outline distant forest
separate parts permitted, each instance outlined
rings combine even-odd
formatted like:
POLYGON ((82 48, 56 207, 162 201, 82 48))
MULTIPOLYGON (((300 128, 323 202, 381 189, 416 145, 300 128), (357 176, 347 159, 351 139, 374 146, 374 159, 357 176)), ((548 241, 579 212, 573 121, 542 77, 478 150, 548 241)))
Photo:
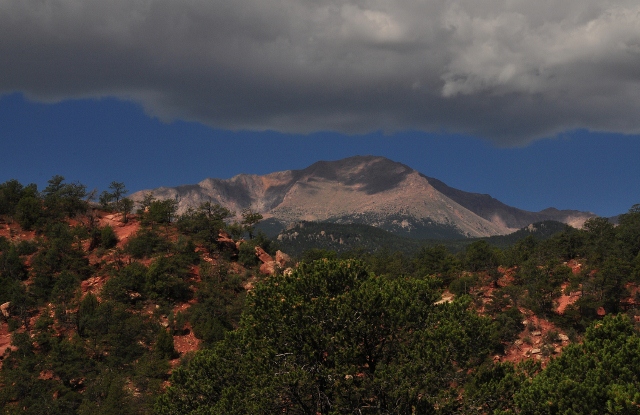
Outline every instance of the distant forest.
MULTIPOLYGON (((620 216, 616 226, 603 218, 589 219, 581 230, 548 222, 506 238, 471 240, 452 247, 435 241, 407 250, 399 240, 377 244, 375 230, 355 228, 362 247, 341 251, 328 246, 304 246, 287 265, 274 264, 271 272, 261 272, 266 257, 274 257, 284 245, 257 230, 262 216, 247 209, 239 222, 230 222, 233 211, 207 202, 177 216, 175 200, 157 200, 149 193, 139 207, 133 204, 123 183, 115 182, 101 193, 87 191, 85 186, 54 175, 44 190, 12 180, 0 184, 0 345, 0 408, 4 414, 390 414, 640 414, 640 294, 640 204, 620 216)), ((323 225, 304 224, 311 235, 343 232, 323 225)))
MULTIPOLYGON (((568 225, 554 221, 545 221, 533 224, 511 234, 481 238, 467 238, 461 239, 458 233, 458 238, 430 239, 420 239, 412 237, 401 236, 383 229, 363 224, 341 224, 326 222, 310 222, 302 221, 274 235, 280 247, 290 255, 299 256, 308 250, 319 249, 334 251, 339 254, 345 254, 351 251, 357 251, 371 253, 385 250, 402 253, 409 256, 416 255, 423 247, 442 245, 452 252, 457 252, 461 251, 474 242, 484 240, 494 247, 506 248, 529 236, 537 240, 543 240, 563 231, 568 225)), ((259 224, 258 229, 265 229, 259 224)))

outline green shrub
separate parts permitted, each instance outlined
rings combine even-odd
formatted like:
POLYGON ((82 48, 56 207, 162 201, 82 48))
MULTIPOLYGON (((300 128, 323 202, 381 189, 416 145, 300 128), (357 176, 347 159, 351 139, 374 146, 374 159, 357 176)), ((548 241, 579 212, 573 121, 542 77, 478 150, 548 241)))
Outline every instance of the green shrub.
POLYGON ((497 332, 501 341, 508 342, 514 340, 524 328, 523 322, 523 314, 515 306, 497 315, 495 320, 497 332))
POLYGON ((155 231, 147 229, 142 229, 137 232, 135 236, 131 238, 124 248, 125 252, 138 259, 150 257, 157 253, 170 250, 171 244, 168 240, 162 237, 155 231))
POLYGON ((471 289, 475 287, 479 282, 478 276, 473 275, 463 275, 458 278, 452 281, 449 287, 450 291, 457 296, 465 295, 470 293, 471 289))
POLYGON ((108 225, 101 229, 100 234, 100 246, 103 248, 108 249, 112 248, 116 246, 118 242, 118 238, 114 230, 111 226, 108 225))
POLYGON ((186 301, 191 298, 192 293, 189 286, 185 280, 188 276, 188 270, 172 257, 158 257, 150 266, 147 272, 144 290, 147 296, 152 299, 158 301, 186 301))
POLYGON ((179 356, 176 350, 175 350, 173 337, 165 328, 161 328, 156 338, 156 342, 154 350, 157 356, 161 359, 167 359, 171 360, 179 356))
POLYGON ((107 298, 122 303, 134 304, 139 301, 144 299, 144 289, 147 271, 145 266, 137 262, 134 262, 129 265, 116 272, 107 280, 102 289, 102 294, 107 298))
POLYGON ((258 265, 259 260, 256 256, 255 251, 255 246, 257 245, 252 242, 254 241, 245 241, 240 245, 239 250, 238 257, 238 261, 246 267, 253 267, 258 265))

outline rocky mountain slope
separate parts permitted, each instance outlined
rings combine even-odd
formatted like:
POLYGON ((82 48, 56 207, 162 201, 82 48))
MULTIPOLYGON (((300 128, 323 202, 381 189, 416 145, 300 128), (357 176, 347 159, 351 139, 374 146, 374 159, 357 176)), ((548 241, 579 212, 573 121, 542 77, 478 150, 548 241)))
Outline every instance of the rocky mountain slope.
POLYGON ((179 212, 183 212, 190 206, 195 207, 206 201, 219 204, 239 213, 242 209, 249 208, 262 214, 265 219, 282 228, 302 220, 338 223, 360 223, 374 226, 400 234, 420 238, 437 237, 441 238, 478 237, 507 234, 534 222, 554 220, 578 226, 594 214, 586 212, 547 209, 540 212, 529 212, 509 206, 487 195, 466 192, 452 188, 437 179, 428 177, 405 165, 382 157, 370 156, 356 156, 336 161, 320 161, 304 169, 277 172, 261 176, 242 174, 226 180, 209 178, 197 184, 140 191, 133 195, 134 200, 140 200, 145 193, 150 192, 158 199, 175 198, 179 201, 179 212))

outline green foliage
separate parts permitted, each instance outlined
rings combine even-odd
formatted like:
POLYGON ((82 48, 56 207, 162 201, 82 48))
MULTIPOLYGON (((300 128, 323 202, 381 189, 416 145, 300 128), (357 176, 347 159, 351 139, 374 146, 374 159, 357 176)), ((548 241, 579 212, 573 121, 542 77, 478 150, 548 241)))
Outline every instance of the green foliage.
POLYGON ((373 254, 365 254, 355 257, 362 260, 367 264, 368 269, 372 272, 377 275, 394 278, 406 275, 412 273, 412 263, 403 253, 396 251, 391 251, 388 249, 384 248, 373 254))
POLYGON ((10 313, 20 318, 27 318, 29 309, 33 306, 33 301, 28 294, 24 284, 12 278, 0 277, 0 298, 1 304, 5 302, 10 302, 10 313))
POLYGON ((65 338, 56 338, 53 342, 52 349, 48 356, 48 366, 55 376, 59 378, 66 387, 73 389, 78 389, 83 377, 85 378, 90 375, 96 368, 96 362, 91 360, 86 354, 82 340, 75 336, 73 339, 69 340, 65 338))
POLYGON ((134 304, 139 301, 144 299, 143 295, 147 270, 145 266, 137 262, 134 262, 119 270, 114 270, 113 275, 107 280, 102 289, 102 293, 105 297, 118 302, 126 304, 134 304))
POLYGON ((0 255, 0 278, 12 279, 18 281, 24 281, 27 277, 27 269, 24 262, 21 258, 15 245, 9 243, 8 246, 4 249, 0 255))
POLYGON ((217 342, 223 339, 225 333, 238 324, 243 307, 245 294, 242 277, 230 273, 226 264, 215 265, 203 264, 200 271, 201 281, 196 290, 196 297, 198 301, 189 308, 189 320, 196 336, 203 341, 205 347, 211 347, 217 342))
POLYGON ((282 250, 295 257, 301 257, 307 251, 311 249, 320 249, 330 251, 335 251, 338 255, 354 251, 363 251, 370 254, 386 248, 409 254, 415 253, 424 245, 425 241, 398 236, 390 232, 371 226, 359 224, 342 224, 330 223, 302 222, 289 229, 283 230, 278 238, 282 250))
POLYGON ((505 250, 504 255, 505 265, 510 267, 519 265, 528 260, 535 252, 540 242, 535 239, 532 234, 527 236, 527 237, 518 241, 513 245, 505 250))
POLYGON ((585 234, 586 255, 593 263, 597 264, 604 260, 606 257, 612 254, 615 247, 615 230, 613 224, 609 222, 606 218, 597 217, 589 219, 584 223, 583 227, 585 234))
POLYGON ((77 315, 77 332, 82 337, 89 337, 97 328, 97 323, 99 303, 97 297, 91 293, 88 293, 80 303, 77 315))
POLYGON ((83 393, 84 398, 77 411, 77 415, 125 415, 138 413, 132 407, 133 398, 127 390, 125 377, 114 371, 109 370, 104 372, 92 382, 91 382, 83 393))
POLYGON ((139 209, 137 210, 137 214, 142 215, 144 215, 147 210, 148 212, 149 206, 150 206, 152 202, 156 200, 152 192, 146 192, 143 196, 142 200, 139 203, 139 209))
POLYGON ((513 341, 524 328, 522 321, 524 320, 524 316, 517 307, 512 307, 502 312, 497 314, 495 322, 496 326, 496 331, 501 341, 506 342, 513 341))
POLYGON ((171 243, 165 238, 159 235, 155 230, 149 229, 140 229, 134 236, 130 238, 124 248, 125 252, 138 259, 150 257, 157 253, 168 252, 171 247, 171 243))
POLYGON ((136 237, 131 239, 126 248, 126 252, 139 255, 145 254, 137 250, 145 240, 153 242, 147 254, 151 254, 159 245, 174 252, 169 256, 159 256, 152 263, 148 269, 143 265, 135 262, 121 269, 112 270, 113 276, 105 284, 102 292, 108 298, 124 304, 134 304, 145 299, 149 299, 162 303, 188 300, 192 294, 187 281, 190 276, 190 266, 198 261, 199 257, 192 242, 185 240, 178 241, 175 247, 165 240, 156 235, 154 231, 146 230, 139 233, 136 237))
POLYGON ((0 215, 5 215, 14 216, 16 213, 18 205, 21 199, 28 197, 38 198, 37 185, 31 184, 25 187, 21 183, 14 179, 5 182, 0 184, 0 215))
POLYGON ((30 287, 30 293, 40 301, 49 300, 52 290, 60 273, 67 271, 77 276, 81 279, 85 279, 91 275, 92 271, 85 253, 82 249, 68 225, 63 222, 55 224, 51 224, 46 228, 46 233, 49 238, 39 251, 34 256, 32 260, 32 271, 34 276, 33 283, 30 287))
POLYGON ((87 202, 83 200, 87 195, 86 186, 79 183, 64 183, 65 177, 57 175, 48 181, 48 186, 43 190, 44 204, 47 216, 51 219, 57 219, 65 217, 72 217, 87 210, 88 206, 87 202))
POLYGON ((149 349, 157 331, 157 327, 140 314, 129 311, 123 304, 107 301, 100 303, 94 309, 95 303, 93 299, 85 304, 84 299, 80 306, 78 333, 83 337, 93 356, 107 363, 110 367, 121 368, 129 366, 137 359, 144 355, 145 351, 149 349))
POLYGON ((452 281, 449 286, 449 289, 454 295, 459 296, 465 295, 470 293, 473 288, 479 285, 481 281, 476 275, 472 274, 464 274, 452 281))
POLYGON ((35 253, 38 249, 38 243, 35 241, 23 240, 16 244, 16 249, 18 254, 21 255, 30 255, 35 253))
POLYGON ((311 262, 316 260, 325 259, 337 259, 337 255, 336 251, 317 248, 313 248, 304 252, 301 258, 302 262, 311 262))
POLYGON ((202 203, 196 210, 189 208, 184 214, 180 215, 176 223, 178 230, 187 235, 192 235, 196 241, 206 245, 210 249, 216 244, 220 230, 226 228, 225 221, 234 214, 231 211, 217 204, 213 204, 209 202, 202 203))
POLYGON ((259 261, 255 253, 255 248, 256 244, 252 243, 252 241, 246 241, 241 244, 240 245, 238 253, 238 261, 246 267, 254 267, 258 265, 259 261))
POLYGON ((304 263, 289 276, 273 276, 255 288, 247 298, 247 307, 239 329, 229 334, 210 351, 199 353, 187 367, 176 370, 171 380, 172 385, 156 405, 157 414, 229 413, 358 413, 374 406, 381 413, 425 413, 457 405, 454 391, 449 390, 450 385, 465 379, 466 369, 480 362, 494 346, 490 340, 492 333, 490 322, 467 310, 467 304, 463 302, 434 306, 433 302, 439 297, 435 282, 429 279, 383 278, 370 275, 361 262, 322 260, 311 263, 304 263))
POLYGON ((260 213, 256 212, 249 208, 247 208, 242 210, 242 219, 241 224, 246 232, 248 233, 249 239, 253 239, 254 235, 255 227, 264 217, 260 213))
POLYGON ((150 299, 161 302, 185 301, 190 300, 192 293, 186 280, 189 276, 188 263, 183 262, 180 257, 174 256, 170 257, 159 257, 152 263, 147 271, 144 288, 144 292, 150 299))
POLYGON ((153 352, 144 356, 138 360, 135 366, 133 374, 129 381, 133 381, 128 387, 134 386, 136 391, 135 402, 132 413, 137 414, 143 413, 146 414, 150 413, 156 398, 161 392, 165 383, 169 379, 167 374, 170 370, 170 366, 168 360, 164 359, 159 359, 153 352))
MULTIPOLYGON (((127 257, 118 250, 111 251, 116 261, 90 264, 83 249, 88 239, 94 247, 111 248, 117 243, 112 227, 99 228, 95 216, 87 210, 85 186, 54 175, 41 195, 33 184, 25 187, 15 180, 0 184, 0 214, 38 232, 38 239, 15 244, 0 236, 0 303, 10 301, 8 324, 14 349, 5 354, 0 371, 0 406, 6 414, 146 414, 168 378, 169 360, 177 357, 172 338, 191 328, 205 348, 174 369, 170 385, 155 404, 156 414, 222 414, 463 413, 468 414, 639 413, 640 341, 632 323, 623 316, 600 318, 595 311, 602 306, 609 315, 624 311, 638 315, 636 303, 626 301, 629 284, 640 280, 640 205, 632 208, 615 227, 602 218, 589 220, 583 230, 549 224, 505 237, 435 243, 378 238, 375 230, 329 224, 305 224, 284 233, 284 243, 305 240, 317 248, 302 255, 305 261, 293 274, 267 277, 248 294, 244 288, 248 275, 234 275, 227 264, 200 264, 201 280, 195 288, 190 270, 201 261, 194 243, 214 251, 219 229, 234 229, 224 223, 232 213, 217 205, 205 204, 177 218, 176 226, 182 234, 176 243, 169 242, 177 201, 156 201, 151 194, 142 202, 144 228, 125 246, 127 257), (522 306, 552 320, 568 334, 589 327, 583 344, 571 344, 544 369, 530 361, 517 366, 487 360, 522 331, 522 306), (485 281, 488 274, 495 284, 491 301, 484 304, 487 319, 470 310, 470 288, 485 281), (564 282, 583 295, 561 315, 555 314, 553 301, 564 282), (96 273, 109 276, 99 296, 80 293, 80 281, 96 273), (512 286, 498 280, 497 265, 507 265, 515 276, 512 286), (454 303, 435 305, 442 286, 457 294, 454 303), (197 296, 186 313, 170 313, 173 303, 188 300, 197 296), (575 276, 563 262, 577 258, 583 270, 575 276), (64 219, 86 213, 74 228, 64 219), (134 259, 154 257, 149 268, 134 259), (166 314, 170 325, 163 329, 158 319, 166 314), (337 260, 349 256, 360 260, 337 260)), ((251 239, 241 246, 240 262, 256 265, 255 248, 258 244, 272 255, 276 246, 263 235, 254 235, 255 212, 245 211, 245 222, 235 225, 238 237, 249 230, 251 239)), ((109 208, 128 214, 124 185, 115 181, 103 199, 109 208)), ((553 342, 557 333, 551 332, 544 337, 546 343, 553 342)))
MULTIPOLYGON (((158 392, 160 381, 155 382, 155 389, 149 389, 149 383, 157 374, 143 367, 149 361, 143 357, 148 355, 158 327, 112 303, 106 302, 100 303, 94 295, 88 293, 78 307, 78 335, 67 332, 63 335, 58 335, 59 324, 49 316, 50 310, 46 309, 31 328, 31 332, 14 332, 12 344, 18 348, 5 358, 0 374, 0 405, 6 413, 37 414, 85 414, 93 412, 103 414, 135 414, 148 412, 149 395, 158 392), (137 375, 139 363, 141 372, 150 375, 144 386, 137 375), (130 393, 132 378, 135 382, 136 397, 130 393)), ((166 373, 168 365, 156 360, 153 367, 166 373)))
POLYGON ((415 269, 414 274, 418 277, 424 277, 430 275, 436 276, 448 284, 460 269, 461 265, 454 255, 443 245, 436 245, 429 247, 423 247, 415 256, 413 260, 415 269))
POLYGON ((99 199, 103 209, 118 212, 122 214, 122 220, 125 224, 127 221, 127 214, 129 214, 132 209, 134 204, 132 200, 124 197, 128 192, 124 184, 125 183, 113 181, 109 186, 110 192, 106 191, 102 192, 99 199))
POLYGON ((625 259, 632 262, 640 253, 640 205, 634 205, 629 211, 628 213, 624 214, 619 217, 619 224, 616 229, 619 242, 619 248, 625 259))
POLYGON ((174 256, 178 257, 178 259, 186 264, 191 265, 197 265, 200 261, 200 254, 196 250, 196 246, 192 239, 180 237, 173 247, 174 251, 174 256))
MULTIPOLYGON (((154 413, 160 415, 178 415, 215 413, 240 414, 253 413, 251 412, 243 412, 244 407, 233 407, 241 398, 251 392, 240 384, 248 374, 238 371, 240 364, 245 357, 238 348, 236 342, 229 342, 228 347, 218 347, 214 350, 206 349, 197 353, 187 366, 178 367, 173 373, 171 379, 172 386, 167 389, 166 393, 160 396, 154 407, 154 413)), ((255 394, 247 397, 255 399, 255 394)))
POLYGON ((76 291, 80 288, 80 276, 68 271, 62 271, 57 277, 52 289, 51 298, 55 304, 68 305, 76 295, 76 291))
POLYGON ((586 250, 585 246, 586 236, 584 231, 576 229, 566 224, 564 231, 552 237, 544 247, 549 255, 557 258, 574 259, 580 257, 582 257, 586 254, 586 250))
POLYGON ((173 359, 177 357, 177 353, 174 346, 174 342, 172 334, 164 328, 161 328, 158 333, 155 344, 154 349, 155 354, 161 359, 173 359))
POLYGON ((243 241, 239 248, 238 261, 246 267, 253 267, 258 265, 259 261, 256 255, 255 247, 259 246, 271 255, 274 255, 276 250, 276 246, 274 242, 270 240, 260 231, 255 238, 248 241, 243 241))
POLYGON ((500 264, 501 260, 501 253, 498 249, 491 247, 485 240, 479 240, 468 246, 465 251, 464 262, 465 269, 473 272, 486 271, 497 268, 500 264))
POLYGON ((553 309, 553 301, 560 293, 560 285, 569 279, 571 271, 568 267, 556 261, 552 261, 543 265, 537 263, 530 260, 522 264, 518 271, 516 278, 522 285, 527 290, 527 294, 523 301, 524 305, 538 315, 543 316, 547 316, 551 314, 553 309))
POLYGON ((20 199, 15 209, 15 219, 24 230, 31 230, 43 224, 44 218, 44 211, 41 200, 34 196, 28 196, 20 199))
POLYGON ((518 392, 526 382, 541 370, 540 363, 532 360, 526 360, 516 366, 510 363, 499 363, 482 365, 471 377, 464 388, 464 397, 463 414, 497 414, 501 411, 511 411, 515 406, 513 399, 514 394, 518 392))
POLYGON ((107 225, 100 230, 100 245, 102 248, 109 249, 115 247, 118 242, 118 238, 114 230, 111 226, 107 225))
POLYGON ((583 344, 573 344, 566 347, 560 357, 550 362, 547 368, 520 389, 514 398, 520 413, 525 414, 640 414, 640 381, 637 376, 640 371, 640 338, 627 317, 622 316, 608 317, 587 329, 583 344))
POLYGON ((142 221, 143 224, 152 226, 156 224, 168 224, 172 222, 178 207, 178 201, 173 199, 157 200, 153 199, 149 204, 145 212, 143 210, 142 221))

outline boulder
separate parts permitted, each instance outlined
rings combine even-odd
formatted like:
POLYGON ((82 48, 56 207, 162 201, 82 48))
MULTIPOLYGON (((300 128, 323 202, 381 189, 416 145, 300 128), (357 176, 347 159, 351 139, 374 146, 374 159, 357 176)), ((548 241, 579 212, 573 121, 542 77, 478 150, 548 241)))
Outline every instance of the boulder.
POLYGON ((277 268, 277 264, 276 261, 269 261, 260 265, 260 269, 259 267, 261 273, 267 275, 271 275, 275 274, 277 268))
POLYGON ((256 245, 255 250, 256 255, 260 261, 264 264, 271 262, 274 262, 273 258, 261 247, 256 245))
POLYGON ((287 264, 288 264, 292 261, 291 260, 290 256, 283 252, 279 250, 278 249, 275 256, 275 260, 281 268, 285 268, 287 264))
POLYGON ((237 254, 238 250, 238 247, 235 241, 231 237, 230 235, 225 232, 221 230, 218 236, 217 243, 219 247, 222 251, 226 251, 231 252, 237 254))
POLYGON ((10 316, 10 312, 9 310, 10 306, 10 302, 6 302, 0 305, 0 311, 5 318, 11 317, 10 316))
POLYGON ((291 261, 290 257, 286 254, 280 251, 276 251, 275 260, 260 246, 256 246, 255 249, 256 257, 261 261, 260 270, 261 274, 271 275, 275 274, 277 270, 284 269, 287 264, 291 261))

